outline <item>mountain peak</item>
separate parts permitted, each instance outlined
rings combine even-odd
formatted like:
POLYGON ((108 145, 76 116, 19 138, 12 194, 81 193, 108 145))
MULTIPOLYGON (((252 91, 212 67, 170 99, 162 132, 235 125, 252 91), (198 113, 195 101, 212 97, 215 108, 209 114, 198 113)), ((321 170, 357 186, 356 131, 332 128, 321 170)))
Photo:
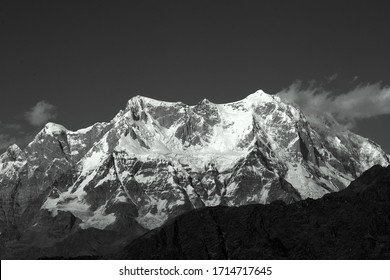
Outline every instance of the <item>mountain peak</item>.
POLYGON ((16 144, 11 144, 13 145, 9 146, 8 150, 13 151, 21 151, 20 147, 16 144))
MULTIPOLYGON (((131 108, 139 108, 139 107, 143 108, 146 104, 158 107, 162 106, 166 107, 177 106, 190 106, 180 101, 172 102, 167 101, 163 101, 140 95, 136 95, 128 100, 127 105, 125 111, 127 111, 131 108)), ((243 99, 232 102, 230 103, 238 103, 243 102, 253 104, 257 104, 265 102, 282 102, 278 96, 266 93, 262 90, 257 90, 257 91, 249 95, 243 99)), ((212 102, 205 97, 194 106, 222 105, 226 103, 217 104, 212 102)), ((230 104, 229 102, 225 104, 230 104)))
POLYGON ((267 102, 273 102, 275 101, 280 102, 281 100, 277 96, 270 94, 267 93, 262 90, 257 90, 257 91, 247 96, 243 101, 254 102, 252 103, 267 102))
POLYGON ((13 161, 15 161, 21 158, 24 158, 24 156, 23 152, 17 144, 12 144, 7 150, 7 154, 9 158, 13 161))
POLYGON ((205 98, 204 99, 200 101, 200 102, 195 105, 195 108, 201 108, 205 109, 207 108, 214 107, 216 104, 212 102, 205 98))
POLYGON ((213 102, 211 102, 206 98, 205 98, 198 103, 199 104, 209 104, 213 102))
POLYGON ((126 109, 128 109, 135 106, 137 107, 139 106, 143 107, 145 104, 149 104, 153 106, 173 106, 179 104, 183 104, 183 103, 179 101, 177 102, 173 102, 163 101, 140 95, 137 95, 133 97, 128 100, 126 109))
POLYGON ((48 122, 45 126, 43 130, 48 134, 53 135, 55 135, 65 133, 68 131, 65 127, 59 124, 54 123, 52 122, 48 122))

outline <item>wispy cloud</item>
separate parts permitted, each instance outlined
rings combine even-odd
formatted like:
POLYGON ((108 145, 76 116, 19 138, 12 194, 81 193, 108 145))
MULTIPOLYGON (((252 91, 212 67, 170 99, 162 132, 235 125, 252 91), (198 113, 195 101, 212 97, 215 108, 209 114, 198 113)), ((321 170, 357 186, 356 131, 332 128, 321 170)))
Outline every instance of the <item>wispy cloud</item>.
POLYGON ((37 129, 39 129, 38 127, 55 118, 56 116, 56 107, 48 102, 43 100, 38 102, 29 110, 24 113, 25 118, 34 128, 28 128, 24 127, 20 124, 16 123, 11 123, 0 121, 0 153, 4 152, 10 145, 15 144, 23 148, 32 140, 37 129))
POLYGON ((277 94, 284 100, 297 104, 304 112, 314 114, 327 112, 332 114, 338 120, 346 124, 353 125, 358 119, 365 119, 381 115, 390 114, 390 86, 383 86, 379 83, 362 85, 357 86, 351 90, 341 94, 336 94, 332 91, 326 90, 318 83, 312 83, 305 85, 300 81, 295 81, 292 85, 277 94))
POLYGON ((31 125, 36 126, 40 126, 53 119, 56 117, 56 107, 48 102, 43 100, 44 101, 40 101, 35 105, 28 111, 24 114, 26 119, 31 125))

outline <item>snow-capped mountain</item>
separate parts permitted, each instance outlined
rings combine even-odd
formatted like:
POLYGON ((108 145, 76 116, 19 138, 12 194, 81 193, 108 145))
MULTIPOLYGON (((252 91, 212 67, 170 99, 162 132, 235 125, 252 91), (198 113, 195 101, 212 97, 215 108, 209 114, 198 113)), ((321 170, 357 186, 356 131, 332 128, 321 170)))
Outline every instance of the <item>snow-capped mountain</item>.
POLYGON ((7 240, 16 237, 23 239, 24 233, 29 233, 27 242, 32 242, 37 246, 44 246, 49 238, 53 244, 77 231, 92 228, 119 232, 125 229, 136 236, 148 230, 161 226, 165 221, 191 209, 219 205, 236 206, 255 203, 266 204, 279 199, 287 203, 309 198, 321 198, 325 193, 340 191, 364 171, 376 164, 387 166, 390 159, 378 145, 345 129, 330 116, 306 116, 295 106, 282 102, 279 97, 259 91, 240 101, 224 104, 215 104, 205 99, 193 107, 179 102, 165 102, 139 96, 130 99, 125 109, 120 111, 110 122, 97 124, 77 131, 71 131, 58 124, 48 123, 24 150, 13 144, 0 158, 0 231, 7 240), (45 242, 36 236, 47 231, 45 242))

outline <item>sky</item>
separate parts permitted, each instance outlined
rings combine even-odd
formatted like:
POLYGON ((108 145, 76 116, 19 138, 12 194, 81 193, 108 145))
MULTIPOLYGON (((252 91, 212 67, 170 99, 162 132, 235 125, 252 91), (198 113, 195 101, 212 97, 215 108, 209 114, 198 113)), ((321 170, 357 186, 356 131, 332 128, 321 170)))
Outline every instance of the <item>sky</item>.
POLYGON ((216 104, 240 100, 259 89, 272 94, 289 94, 306 111, 321 110, 330 112, 349 125, 352 130, 379 143, 390 154, 390 89, 390 74, 388 70, 390 63, 390 7, 387 1, 293 1, 199 0, 173 1, 167 0, 95 1, 35 1, 1 0, 0 6, 0 151, 15 142, 23 147, 49 120, 59 123, 74 131, 100 121, 110 121, 132 96, 141 95, 167 101, 180 101, 193 106, 205 97, 216 104))

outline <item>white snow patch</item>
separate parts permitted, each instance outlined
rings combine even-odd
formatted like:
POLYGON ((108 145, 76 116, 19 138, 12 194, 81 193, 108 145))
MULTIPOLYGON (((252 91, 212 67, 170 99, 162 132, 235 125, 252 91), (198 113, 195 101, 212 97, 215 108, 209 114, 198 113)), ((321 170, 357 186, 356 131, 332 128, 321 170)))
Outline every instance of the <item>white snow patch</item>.
POLYGON ((285 178, 301 195, 302 199, 311 198, 316 199, 321 197, 325 194, 322 187, 321 189, 312 179, 312 176, 299 162, 296 167, 289 163, 286 163, 289 167, 287 174, 285 178))
POLYGON ((60 134, 62 133, 66 133, 68 131, 64 126, 50 122, 46 124, 44 130, 45 130, 47 134, 52 135, 60 134))
POLYGON ((116 221, 116 217, 115 214, 111 213, 109 214, 105 214, 105 209, 106 211, 105 205, 103 205, 97 209, 92 215, 92 216, 88 218, 85 222, 81 223, 80 226, 82 229, 86 229, 91 227, 99 229, 104 229, 108 226, 112 224, 116 221))

